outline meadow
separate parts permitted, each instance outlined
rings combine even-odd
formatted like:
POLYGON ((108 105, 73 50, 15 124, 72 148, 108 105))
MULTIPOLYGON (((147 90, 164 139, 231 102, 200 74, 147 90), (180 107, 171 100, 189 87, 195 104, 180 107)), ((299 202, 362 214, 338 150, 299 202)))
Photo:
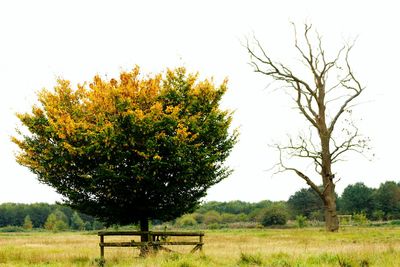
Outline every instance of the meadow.
MULTIPOLYGON (((319 228, 289 229, 237 229, 205 231, 205 243, 202 253, 189 254, 190 247, 181 247, 175 248, 181 253, 171 253, 163 252, 144 258, 139 257, 138 249, 126 248, 105 248, 105 266, 158 266, 173 267, 218 266, 344 266, 400 266, 400 228, 396 227, 343 227, 339 233, 328 233, 319 228)), ((95 232, 63 232, 59 233, 39 232, 25 232, 23 233, 0 233, 0 266, 99 266, 99 238, 95 232)))

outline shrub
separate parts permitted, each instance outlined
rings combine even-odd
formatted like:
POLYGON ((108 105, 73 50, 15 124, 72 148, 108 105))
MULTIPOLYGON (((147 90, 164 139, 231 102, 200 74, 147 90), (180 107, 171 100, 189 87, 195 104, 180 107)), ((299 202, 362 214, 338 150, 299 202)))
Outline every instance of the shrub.
POLYGON ((279 206, 271 206, 273 207, 266 208, 261 218, 261 224, 264 226, 283 225, 287 223, 288 216, 286 211, 283 207, 279 206))
POLYGON ((197 222, 192 214, 186 214, 176 220, 176 225, 180 227, 189 227, 197 225, 197 222))
POLYGON ((390 222, 390 225, 400 226, 400 220, 394 220, 390 222))
POLYGON ((353 222, 357 225, 364 225, 368 223, 368 220, 365 212, 360 212, 362 213, 357 213, 353 214, 353 222))
POLYGON ((374 220, 382 221, 384 219, 385 213, 381 210, 375 210, 372 215, 374 220))
POLYGON ((94 220, 93 224, 92 226, 93 230, 100 230, 105 228, 104 224, 101 222, 97 220, 94 220))
POLYGON ((202 224, 204 221, 204 215, 200 213, 194 213, 192 214, 194 219, 195 219, 198 224, 202 224))
POLYGON ((24 232, 27 230, 22 227, 18 226, 5 226, 0 228, 0 232, 24 232))
POLYGON ((208 212, 204 214, 204 223, 207 225, 219 223, 222 221, 221 214, 216 211, 208 211, 208 212))
POLYGON ((303 227, 307 226, 307 219, 306 217, 302 215, 298 215, 297 217, 296 215, 296 223, 299 228, 305 228, 303 227))
POLYGON ((84 225, 84 230, 88 231, 89 230, 93 230, 92 224, 88 221, 86 221, 84 225))
POLYGON ((31 219, 29 215, 27 215, 24 219, 24 221, 23 228, 27 230, 32 230, 33 226, 32 220, 31 219))
POLYGON ((75 230, 84 230, 85 226, 85 224, 84 222, 76 211, 75 211, 71 219, 71 228, 75 230))

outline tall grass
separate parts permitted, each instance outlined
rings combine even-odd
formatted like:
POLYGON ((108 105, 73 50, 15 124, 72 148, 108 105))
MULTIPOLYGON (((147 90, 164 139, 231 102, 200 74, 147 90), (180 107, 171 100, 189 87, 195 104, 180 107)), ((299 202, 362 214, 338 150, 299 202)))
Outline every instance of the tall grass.
MULTIPOLYGON (((299 229, 243 229, 206 231, 205 245, 202 253, 189 254, 191 247, 173 247, 180 253, 169 253, 163 252, 144 258, 139 258, 139 250, 131 248, 105 248, 105 266, 190 267, 225 266, 365 266, 399 266, 400 252, 400 228, 392 227, 362 228, 351 227, 342 229, 340 233, 327 233, 322 229, 311 228, 299 229)), ((23 233, 0 233, 0 266, 99 266, 99 255, 98 238, 97 234, 77 233, 45 233, 25 232, 23 233)), ((115 240, 129 240, 129 237, 115 238, 115 240)))

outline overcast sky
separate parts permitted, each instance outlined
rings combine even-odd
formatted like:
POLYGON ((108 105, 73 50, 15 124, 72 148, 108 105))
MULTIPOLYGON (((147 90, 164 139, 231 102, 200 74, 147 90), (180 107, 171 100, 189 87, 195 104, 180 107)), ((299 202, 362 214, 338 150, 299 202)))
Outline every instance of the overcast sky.
POLYGON ((240 139, 227 163, 235 171, 231 176, 209 190, 206 200, 226 201, 239 199, 244 201, 277 200, 287 200, 290 195, 306 185, 292 173, 275 175, 267 170, 275 163, 278 155, 267 145, 286 140, 287 134, 293 134, 306 126, 288 97, 275 89, 265 77, 255 74, 248 64, 249 58, 242 44, 246 37, 255 35, 275 58, 288 63, 296 61, 293 51, 293 32, 290 23, 311 23, 324 38, 326 50, 334 52, 346 41, 358 38, 350 59, 355 74, 367 89, 353 112, 361 132, 371 138, 371 145, 376 156, 371 161, 360 155, 352 155, 333 169, 340 181, 337 185, 339 195, 347 185, 360 181, 371 187, 376 187, 386 180, 400 180, 397 168, 399 150, 397 117, 400 112, 399 98, 400 94, 398 79, 400 56, 400 18, 396 1, 232 1, 98 1, 39 1, 6 1, 0 1, 0 85, 1 89, 0 106, 0 202, 53 202, 61 198, 49 187, 38 183, 34 175, 16 163, 14 157, 17 148, 9 141, 18 123, 14 113, 29 111, 36 99, 35 92, 43 87, 51 89, 57 77, 68 79, 74 84, 92 79, 95 74, 110 78, 117 76, 121 70, 130 70, 136 64, 142 67, 142 72, 159 72, 168 67, 185 66, 191 71, 199 71, 202 77, 214 76, 217 83, 229 77, 229 89, 223 101, 223 107, 235 110, 233 126, 239 127, 240 139))

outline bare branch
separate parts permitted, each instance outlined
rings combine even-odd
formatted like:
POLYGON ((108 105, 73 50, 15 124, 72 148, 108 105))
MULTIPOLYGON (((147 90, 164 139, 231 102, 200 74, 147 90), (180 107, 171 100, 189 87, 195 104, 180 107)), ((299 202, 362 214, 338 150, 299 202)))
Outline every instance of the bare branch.
POLYGON ((323 194, 318 186, 306 175, 302 172, 297 169, 292 167, 288 167, 284 165, 282 158, 282 150, 277 146, 275 147, 278 149, 280 155, 279 158, 280 159, 278 164, 275 166, 278 166, 282 168, 276 173, 287 171, 292 171, 294 172, 310 186, 323 200, 323 194))
POLYGON ((340 117, 343 113, 345 111, 346 111, 350 103, 360 95, 364 89, 353 73, 348 60, 349 54, 353 46, 354 45, 352 45, 347 48, 345 59, 345 61, 347 68, 347 74, 345 78, 340 81, 340 84, 345 88, 351 92, 353 92, 354 93, 347 98, 339 109, 337 113, 333 118, 330 124, 329 129, 329 133, 332 133, 337 122, 340 117), (352 81, 353 85, 349 83, 352 81))

